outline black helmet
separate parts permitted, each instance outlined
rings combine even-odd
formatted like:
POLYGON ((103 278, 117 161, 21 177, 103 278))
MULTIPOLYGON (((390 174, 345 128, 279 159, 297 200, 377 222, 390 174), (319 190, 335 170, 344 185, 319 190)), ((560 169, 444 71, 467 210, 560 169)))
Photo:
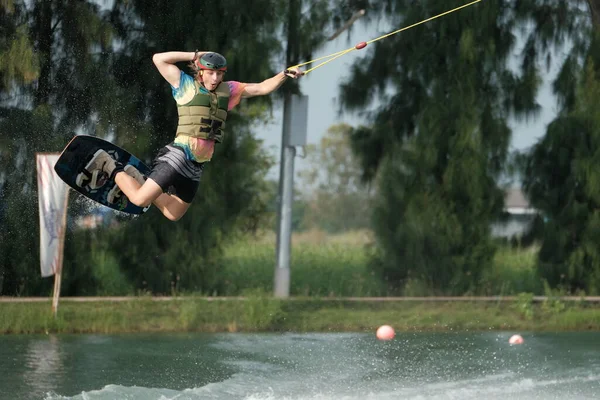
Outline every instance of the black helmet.
POLYGON ((203 70, 210 70, 227 71, 227 62, 224 56, 218 53, 212 52, 207 52, 197 59, 195 63, 197 68, 203 70))

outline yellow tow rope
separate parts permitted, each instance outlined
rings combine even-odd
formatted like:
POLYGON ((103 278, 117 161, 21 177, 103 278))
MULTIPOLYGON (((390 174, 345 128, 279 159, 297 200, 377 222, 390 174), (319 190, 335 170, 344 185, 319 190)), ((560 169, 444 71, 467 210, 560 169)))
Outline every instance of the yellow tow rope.
POLYGON ((359 50, 365 47, 369 44, 388 37, 438 18, 444 16, 475 4, 483 0, 476 0, 469 3, 439 14, 406 27, 397 30, 381 36, 366 42, 361 42, 350 48, 325 56, 321 57, 305 62, 292 66, 285 70, 286 74, 289 72, 289 68, 300 67, 320 60, 329 59, 303 72, 306 74, 346 54, 355 50, 359 50))

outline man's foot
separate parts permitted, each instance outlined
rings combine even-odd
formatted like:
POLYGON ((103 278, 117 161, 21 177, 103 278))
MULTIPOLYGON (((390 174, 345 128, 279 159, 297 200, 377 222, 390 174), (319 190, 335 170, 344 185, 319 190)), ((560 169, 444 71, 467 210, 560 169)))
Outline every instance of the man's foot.
POLYGON ((124 167, 124 172, 125 172, 130 176, 134 178, 140 185, 144 184, 146 179, 142 174, 136 167, 130 164, 129 164, 124 167))
MULTIPOLYGON (((144 184, 145 180, 144 176, 132 165, 129 164, 124 167, 124 172, 135 179, 140 185, 144 184)), ((111 204, 116 203, 122 197, 122 192, 116 183, 113 188, 108 192, 107 197, 107 201, 111 204)))
POLYGON ((107 193, 107 202, 110 204, 114 204, 120 200, 122 195, 122 192, 116 183, 111 190, 107 193))
POLYGON ((100 149, 93 155, 91 159, 86 165, 84 169, 80 172, 76 178, 76 184, 81 187, 88 185, 92 189, 97 189, 101 187, 106 183, 116 167, 116 162, 105 150, 100 149))

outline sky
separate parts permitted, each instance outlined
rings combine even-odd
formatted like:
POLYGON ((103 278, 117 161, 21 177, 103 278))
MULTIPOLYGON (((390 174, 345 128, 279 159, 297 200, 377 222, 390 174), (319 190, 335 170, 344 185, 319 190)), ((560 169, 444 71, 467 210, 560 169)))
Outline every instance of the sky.
MULTIPOLYGON (((308 144, 318 144, 319 140, 331 125, 345 122, 356 127, 361 121, 351 115, 337 116, 337 110, 336 99, 339 94, 339 84, 350 75, 350 66, 357 60, 366 55, 370 49, 368 45, 365 49, 349 53, 319 68, 300 78, 300 85, 302 93, 308 96, 307 139, 308 144)), ((555 62, 545 77, 545 81, 538 95, 538 102, 541 107, 541 112, 535 120, 518 122, 510 121, 513 132, 511 146, 512 150, 523 150, 529 148, 544 135, 547 124, 555 118, 556 114, 555 98, 552 93, 549 83, 556 74, 560 62, 555 62)), ((359 20, 353 26, 349 34, 344 33, 326 45, 314 54, 314 58, 326 56, 353 46, 357 43, 370 40, 400 28, 396 27, 389 28, 372 22, 368 25, 359 20)), ((257 132, 257 137, 264 140, 265 145, 276 158, 278 164, 270 171, 269 178, 278 179, 281 146, 282 124, 282 101, 274 108, 274 115, 272 123, 257 132)), ((306 168, 307 162, 301 158, 304 150, 298 149, 295 164, 295 176, 300 169, 306 168)), ((515 52, 520 52, 522 41, 518 41, 515 52)), ((308 67, 316 65, 322 61, 318 62, 308 67)))

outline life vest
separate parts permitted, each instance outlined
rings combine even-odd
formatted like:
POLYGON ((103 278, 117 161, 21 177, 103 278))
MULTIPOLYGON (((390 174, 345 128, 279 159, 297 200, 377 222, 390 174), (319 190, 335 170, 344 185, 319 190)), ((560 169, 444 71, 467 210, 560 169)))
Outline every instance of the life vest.
POLYGON ((200 84, 196 81, 196 93, 190 102, 182 105, 178 105, 178 110, 179 120, 177 130, 177 136, 182 135, 205 139, 211 139, 221 143, 224 134, 224 130, 230 94, 230 90, 227 83, 221 82, 213 92, 200 91, 200 84))

